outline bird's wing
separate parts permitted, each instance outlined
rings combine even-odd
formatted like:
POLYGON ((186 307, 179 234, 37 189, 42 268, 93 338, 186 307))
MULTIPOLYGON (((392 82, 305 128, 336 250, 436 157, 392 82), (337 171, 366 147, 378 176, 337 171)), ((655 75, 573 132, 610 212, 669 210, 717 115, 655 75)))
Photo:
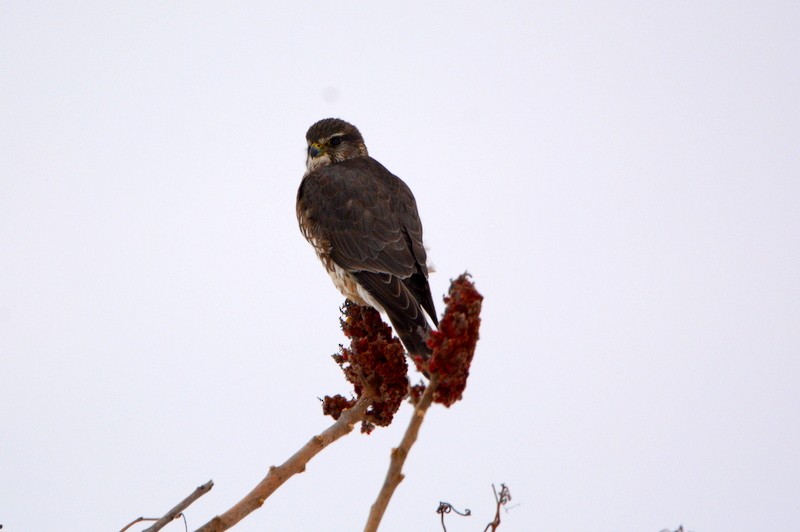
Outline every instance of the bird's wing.
POLYGON ((422 242, 422 228, 414 197, 407 185, 374 159, 363 157, 316 169, 305 177, 298 192, 298 210, 304 210, 309 235, 328 243, 330 258, 341 267, 352 272, 368 272, 393 275, 405 280, 418 272, 427 278, 426 254, 422 242))

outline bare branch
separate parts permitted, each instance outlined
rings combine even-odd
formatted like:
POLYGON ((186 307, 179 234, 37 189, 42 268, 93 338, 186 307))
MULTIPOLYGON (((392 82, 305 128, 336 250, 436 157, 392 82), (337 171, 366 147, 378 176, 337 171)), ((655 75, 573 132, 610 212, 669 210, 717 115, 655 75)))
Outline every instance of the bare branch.
POLYGON ((384 483, 371 509, 365 528, 365 532, 376 532, 390 500, 396 488, 403 479, 402 468, 410 450, 417 438, 419 430, 427 410, 431 404, 434 393, 438 385, 438 378, 435 373, 416 406, 409 425, 399 446, 392 450, 390 463, 384 483))
POLYGON ((170 510, 166 514, 160 518, 150 518, 140 517, 127 524, 120 532, 124 532, 132 526, 137 523, 145 521, 155 521, 155 523, 142 532, 156 532, 181 515, 184 510, 190 506, 193 502, 213 488, 213 481, 209 480, 208 482, 196 488, 192 493, 170 510))
POLYGON ((253 511, 261 507, 267 498, 292 476, 305 470, 306 464, 318 453, 327 446, 352 431, 354 425, 364 419, 365 414, 373 399, 370 394, 364 394, 352 408, 343 411, 337 421, 320 434, 315 436, 280 466, 271 466, 267 475, 252 491, 223 514, 215 517, 195 532, 219 532, 229 529, 253 511))
MULTIPOLYGON (((140 522, 147 521, 156 521, 159 519, 157 518, 146 518, 142 516, 140 516, 129 523, 123 527, 120 531, 120 532, 124 532, 130 528, 132 526, 140 522)), ((0 528, 2 528, 1 524, 0 528)))

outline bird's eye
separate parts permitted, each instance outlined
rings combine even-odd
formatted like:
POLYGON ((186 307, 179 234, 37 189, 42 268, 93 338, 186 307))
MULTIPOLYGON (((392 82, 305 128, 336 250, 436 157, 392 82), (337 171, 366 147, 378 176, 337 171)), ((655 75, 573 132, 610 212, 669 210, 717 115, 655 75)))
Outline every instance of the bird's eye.
POLYGON ((335 137, 332 137, 329 142, 330 142, 330 145, 335 147, 336 146, 340 145, 342 141, 341 137, 337 137, 339 136, 335 137))

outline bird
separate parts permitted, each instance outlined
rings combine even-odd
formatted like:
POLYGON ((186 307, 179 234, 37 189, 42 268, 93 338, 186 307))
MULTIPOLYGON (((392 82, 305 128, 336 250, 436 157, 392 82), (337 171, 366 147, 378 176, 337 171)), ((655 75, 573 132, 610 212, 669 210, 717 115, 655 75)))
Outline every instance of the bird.
POLYGON ((339 118, 325 118, 313 124, 306 133, 307 148, 306 169, 297 192, 296 212, 301 232, 314 249, 337 289, 349 300, 357 304, 372 307, 386 315, 409 354, 427 360, 432 352, 426 342, 432 330, 429 320, 439 327, 428 279, 429 272, 426 249, 423 244, 423 229, 414 195, 406 183, 369 155, 364 139, 355 126, 339 118))

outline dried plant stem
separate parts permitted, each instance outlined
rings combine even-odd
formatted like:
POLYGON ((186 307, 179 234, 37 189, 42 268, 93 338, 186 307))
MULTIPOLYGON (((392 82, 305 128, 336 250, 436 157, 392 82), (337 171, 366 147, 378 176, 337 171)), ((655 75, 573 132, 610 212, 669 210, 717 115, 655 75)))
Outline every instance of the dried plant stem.
POLYGON ((492 531, 493 532, 498 528, 501 522, 500 517, 500 509, 504 506, 511 500, 511 496, 509 488, 505 484, 501 484, 501 491, 498 492, 493 483, 492 486, 496 502, 496 513, 493 521, 488 524, 484 530, 484 532, 492 531))
POLYGON ((141 516, 140 516, 129 523, 123 527, 120 531, 120 532, 124 532, 134 525, 141 522, 148 521, 155 521, 159 518, 148 518, 141 516))
POLYGON ((363 419, 366 411, 373 399, 370 395, 364 394, 353 407, 342 412, 338 420, 326 430, 314 437, 280 466, 271 466, 267 475, 253 490, 223 514, 215 517, 195 532, 217 532, 229 529, 253 511, 261 507, 267 498, 290 477, 305 470, 306 464, 318 453, 327 446, 352 431, 354 425, 363 419))
POLYGON ((161 518, 150 518, 140 517, 127 524, 120 532, 124 532, 134 525, 144 521, 153 521, 155 523, 142 532, 156 532, 161 529, 182 514, 183 511, 201 496, 210 491, 214 484, 210 479, 208 482, 198 487, 188 496, 174 507, 161 518))
POLYGON ((142 532, 156 532, 171 522, 176 518, 197 499, 212 489, 214 484, 212 480, 209 480, 208 482, 196 488, 192 493, 170 510, 164 516, 160 518, 152 525, 142 532))
POLYGON ((365 528, 365 532, 376 532, 391 498, 396 488, 403 479, 402 468, 410 450, 416 440, 425 415, 432 402, 434 392, 438 384, 437 376, 433 374, 428 386, 416 405, 412 418, 399 446, 392 450, 389 468, 383 485, 371 509, 365 528))

